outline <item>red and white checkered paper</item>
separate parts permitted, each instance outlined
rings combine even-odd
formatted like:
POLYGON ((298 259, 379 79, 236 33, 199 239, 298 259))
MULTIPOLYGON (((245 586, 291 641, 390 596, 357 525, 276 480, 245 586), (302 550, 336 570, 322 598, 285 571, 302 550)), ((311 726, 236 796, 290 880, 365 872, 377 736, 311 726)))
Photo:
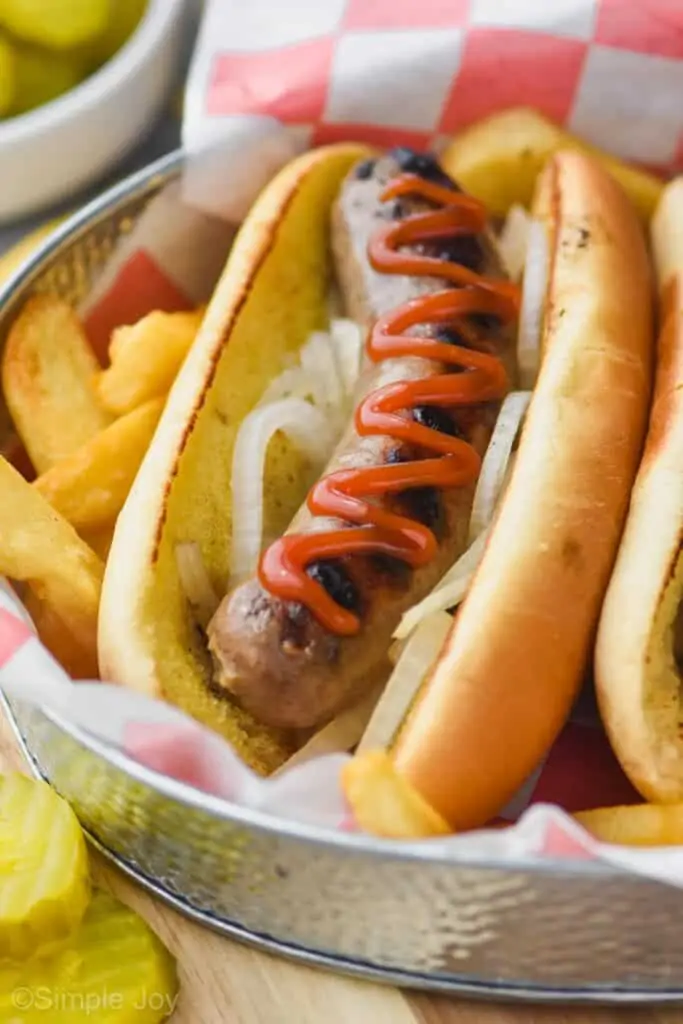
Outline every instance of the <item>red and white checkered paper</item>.
POLYGON ((281 162, 310 145, 350 138, 380 145, 401 143, 438 149, 444 139, 485 115, 510 106, 531 105, 585 138, 621 156, 668 171, 683 166, 683 12, 680 0, 288 0, 212 0, 208 6, 191 72, 185 110, 184 143, 191 154, 220 147, 217 175, 206 166, 188 177, 188 196, 236 216, 242 213, 251 187, 263 184, 281 162), (243 156, 246 148, 260 151, 260 166, 245 180, 243 156))
MULTIPOLYGON (((616 154, 670 171, 683 167, 683 5, 677 0, 362 0, 209 0, 185 95, 184 140, 190 159, 183 179, 159 195, 115 254, 82 310, 92 342, 104 359, 110 330, 154 308, 173 310, 192 307, 210 295, 238 222, 264 183, 287 160, 310 145, 348 138, 389 145, 403 143, 436 148, 452 133, 496 109, 523 104, 533 106, 616 154)), ((638 801, 611 752, 589 698, 584 699, 545 760, 501 817, 516 825, 446 840, 444 847, 454 857, 489 853, 501 857, 525 854, 601 859, 676 884, 683 884, 683 850, 633 852, 598 846, 562 811, 638 801)), ((276 780, 258 780, 217 737, 192 722, 171 727, 161 713, 156 727, 136 723, 134 704, 116 742, 126 753, 151 767, 225 798, 292 818, 352 829, 337 782, 341 755, 300 767, 276 780)), ((0 687, 40 673, 45 694, 63 675, 24 624, 15 596, 0 588, 0 687)))

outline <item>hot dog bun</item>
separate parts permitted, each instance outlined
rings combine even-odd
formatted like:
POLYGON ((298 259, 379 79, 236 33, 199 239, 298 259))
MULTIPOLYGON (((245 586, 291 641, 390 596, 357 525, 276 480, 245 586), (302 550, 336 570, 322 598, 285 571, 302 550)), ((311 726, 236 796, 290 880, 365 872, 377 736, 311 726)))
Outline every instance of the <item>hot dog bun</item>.
POLYGON ((543 337, 543 360, 510 482, 483 560, 439 659, 397 739, 393 753, 397 769, 456 830, 481 826, 499 811, 540 762, 565 722, 584 676, 603 599, 615 557, 643 442, 651 382, 652 339, 650 274, 645 241, 631 205, 615 181, 589 156, 567 151, 552 158, 538 183, 534 213, 545 221, 550 241, 551 263, 543 337))
MULTIPOLYGON (((166 699, 224 735, 252 767, 267 773, 279 765, 295 747, 289 733, 266 728, 209 689, 211 670, 205 642, 193 621, 180 584, 176 555, 178 543, 195 542, 217 593, 224 592, 229 569, 231 523, 230 486, 232 452, 238 427, 270 382, 284 367, 287 356, 302 347, 312 331, 326 326, 331 262, 329 239, 330 210, 341 181, 351 164, 369 155, 366 148, 349 144, 327 147, 308 153, 291 163, 264 189, 239 233, 197 339, 172 390, 154 438, 117 524, 104 582, 99 622, 100 669, 103 677, 166 699)), ((269 530, 284 529, 306 488, 306 467, 291 445, 273 440, 264 496, 269 530)))
POLYGON ((680 663, 677 659, 676 640, 680 644, 680 605, 683 594, 683 564, 680 557, 683 534, 683 178, 666 187, 653 219, 651 230, 661 312, 655 389, 646 446, 632 495, 628 520, 601 617, 595 656, 596 685, 601 714, 614 750, 631 782, 648 801, 659 802, 683 801, 683 742, 681 738, 680 663))

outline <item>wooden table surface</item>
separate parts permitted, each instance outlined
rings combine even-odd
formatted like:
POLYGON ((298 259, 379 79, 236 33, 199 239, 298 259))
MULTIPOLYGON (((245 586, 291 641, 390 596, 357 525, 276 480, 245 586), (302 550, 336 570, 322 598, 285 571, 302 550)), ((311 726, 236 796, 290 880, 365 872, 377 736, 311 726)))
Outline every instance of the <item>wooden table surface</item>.
MULTIPOLYGON (((510 1024, 674 1024, 683 1023, 683 1010, 648 1010, 622 1011, 494 1006, 402 992, 368 983, 349 980, 309 968, 296 966, 235 944, 191 923, 135 887, 97 854, 92 854, 95 881, 109 889, 144 916, 179 960, 182 994, 171 1024, 366 1024, 510 1024)), ((6 721, 0 720, 0 767, 4 769, 24 767, 6 721)))

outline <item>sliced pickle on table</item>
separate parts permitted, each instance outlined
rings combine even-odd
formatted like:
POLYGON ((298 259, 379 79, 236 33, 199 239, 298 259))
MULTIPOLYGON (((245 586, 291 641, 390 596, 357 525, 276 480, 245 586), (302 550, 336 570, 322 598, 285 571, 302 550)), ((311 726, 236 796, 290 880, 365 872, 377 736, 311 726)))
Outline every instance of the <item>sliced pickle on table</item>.
MULTIPOLYGON (((0 959, 23 959, 64 940, 80 925, 90 897, 88 858, 84 835, 70 806, 46 784, 17 774, 0 776, 0 959)), ((0 1020, 8 1019, 0 1013, 0 1020)))
POLYGON ((100 1024, 159 1024, 173 1013, 177 1000, 178 982, 174 959, 148 925, 133 911, 105 892, 96 892, 79 928, 68 942, 51 956, 32 958, 24 963, 0 965, 0 1020, 18 1024, 75 1024, 96 1021, 100 1024))

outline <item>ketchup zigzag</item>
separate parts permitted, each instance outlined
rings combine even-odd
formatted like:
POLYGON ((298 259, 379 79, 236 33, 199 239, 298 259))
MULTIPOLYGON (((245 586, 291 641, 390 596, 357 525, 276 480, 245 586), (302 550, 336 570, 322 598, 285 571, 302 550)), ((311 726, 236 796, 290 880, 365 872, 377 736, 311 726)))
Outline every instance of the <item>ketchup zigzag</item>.
POLYGON ((389 384, 370 393, 356 409, 355 424, 359 436, 385 435, 436 453, 436 457, 403 463, 334 472, 320 480, 309 493, 306 504, 313 515, 338 518, 355 525, 332 531, 285 535, 270 546, 261 557, 258 574, 262 586, 279 599, 302 603, 326 630, 341 636, 352 636, 360 630, 360 617, 336 602, 306 570, 314 561, 356 554, 383 554, 397 558, 416 568, 429 562, 436 553, 437 539, 427 526, 363 500, 421 487, 451 488, 471 483, 479 474, 480 457, 469 443, 413 421, 404 412, 419 406, 460 407, 502 399, 508 387, 506 372, 498 357, 428 337, 403 333, 419 324, 449 325, 466 343, 474 338, 466 316, 485 313, 508 323, 517 317, 520 290, 512 283, 487 278, 465 267, 439 258, 398 249, 462 234, 479 234, 486 226, 485 208, 478 200, 408 172, 390 180, 381 201, 407 195, 432 202, 440 208, 410 215, 400 222, 380 228, 368 244, 368 258, 375 271, 392 274, 439 277, 455 287, 411 300, 378 320, 369 335, 366 350, 371 361, 414 356, 435 360, 460 371, 389 384))

